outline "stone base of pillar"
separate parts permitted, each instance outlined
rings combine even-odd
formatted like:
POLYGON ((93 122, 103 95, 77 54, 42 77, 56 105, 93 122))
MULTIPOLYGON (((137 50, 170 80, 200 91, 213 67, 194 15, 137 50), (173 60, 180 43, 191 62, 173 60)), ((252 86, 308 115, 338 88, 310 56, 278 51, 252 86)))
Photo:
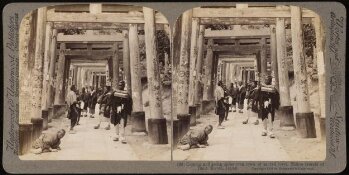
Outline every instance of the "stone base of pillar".
POLYGON ((32 136, 33 141, 37 139, 41 135, 43 128, 43 119, 41 118, 31 118, 31 122, 33 125, 33 132, 32 136))
POLYGON ((26 153, 31 149, 31 145, 33 140, 32 138, 33 128, 33 124, 30 123, 22 124, 20 122, 19 127, 19 149, 18 154, 21 155, 25 154, 26 153))
POLYGON ((321 136, 321 140, 324 141, 326 140, 326 118, 320 117, 319 118, 320 128, 321 136))
POLYGON ((212 100, 203 100, 202 103, 202 114, 207 114, 214 109, 214 101, 212 100))
POLYGON ((48 121, 49 123, 52 122, 53 114, 54 114, 53 111, 53 106, 52 106, 48 108, 48 121))
POLYGON ((43 124, 43 130, 47 130, 48 128, 48 110, 42 110, 42 114, 43 124))
POLYGON ((57 104, 53 105, 53 118, 55 119, 60 117, 64 114, 65 114, 66 109, 66 105, 64 104, 57 104))
POLYGON ((197 107, 195 106, 189 106, 190 121, 190 126, 195 126, 196 124, 196 119, 197 111, 197 107))
POLYGON ((279 116, 280 122, 280 127, 292 127, 296 128, 296 126, 294 120, 293 110, 293 106, 280 106, 278 110, 277 111, 276 116, 279 116))
POLYGON ((190 119, 191 117, 190 116, 192 115, 188 114, 179 114, 178 113, 177 118, 179 121, 180 133, 180 137, 181 137, 186 134, 189 130, 190 126, 190 119))
POLYGON ((131 117, 132 127, 131 132, 148 132, 146 131, 145 116, 145 112, 143 111, 136 111, 138 112, 133 112, 131 113, 131 117))
POLYGON ((181 136, 181 124, 180 120, 176 119, 173 120, 172 135, 172 144, 174 147, 177 146, 179 140, 181 136))
POLYGON ((201 117, 200 116, 202 112, 202 107, 201 103, 197 103, 199 104, 196 104, 196 110, 197 108, 196 117, 197 119, 201 117))
POLYGON ((155 119, 156 118, 151 118, 149 119, 148 120, 148 130, 149 142, 153 144, 168 144, 167 126, 167 123, 165 118, 155 119))
POLYGON ((308 112, 306 113, 296 113, 296 116, 297 130, 299 133, 301 138, 316 138, 316 131, 315 126, 314 113, 312 112, 308 112))

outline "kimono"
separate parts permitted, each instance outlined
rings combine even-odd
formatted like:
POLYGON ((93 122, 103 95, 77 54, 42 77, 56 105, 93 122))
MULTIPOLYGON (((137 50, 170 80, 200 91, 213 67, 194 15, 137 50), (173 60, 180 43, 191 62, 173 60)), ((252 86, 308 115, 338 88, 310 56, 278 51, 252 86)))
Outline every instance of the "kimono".
POLYGON ((97 101, 98 95, 96 91, 93 91, 90 96, 89 100, 88 101, 88 106, 90 109, 90 113, 93 114, 95 113, 95 107, 97 103, 97 101))
POLYGON ((279 94, 275 88, 270 88, 262 87, 259 91, 258 99, 260 116, 262 119, 263 120, 267 118, 268 118, 268 114, 270 113, 272 118, 272 121, 274 121, 275 114, 275 110, 276 110, 279 108, 280 104, 280 98, 279 94), (269 103, 269 105, 266 105, 266 103, 269 103))
POLYGON ((46 152, 50 150, 51 149, 57 149, 59 146, 61 142, 59 138, 58 137, 57 133, 43 133, 39 138, 35 140, 32 147, 35 149, 37 149, 41 148, 42 150, 42 152, 46 152))
POLYGON ((237 98, 238 106, 239 109, 243 109, 244 105, 244 101, 246 94, 246 90, 245 86, 242 86, 238 88, 237 98))
POLYGON ((179 144, 183 145, 187 145, 188 144, 191 148, 191 146, 200 144, 203 145, 207 144, 208 139, 208 135, 205 133, 205 129, 203 128, 199 130, 190 131, 181 138, 183 139, 180 139, 179 144))
POLYGON ((120 124, 121 119, 124 119, 124 127, 126 127, 127 123, 127 116, 131 114, 132 110, 132 99, 130 95, 128 94, 127 93, 127 97, 121 97, 114 94, 116 93, 113 93, 111 97, 109 105, 111 110, 111 123, 115 125, 120 124))

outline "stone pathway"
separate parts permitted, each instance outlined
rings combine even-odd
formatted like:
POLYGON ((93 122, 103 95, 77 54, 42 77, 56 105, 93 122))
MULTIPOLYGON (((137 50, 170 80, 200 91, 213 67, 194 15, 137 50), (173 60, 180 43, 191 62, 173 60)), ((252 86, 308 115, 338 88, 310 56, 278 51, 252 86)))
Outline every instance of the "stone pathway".
POLYGON ((201 160, 224 161, 285 161, 289 160, 289 156, 283 148, 277 138, 273 139, 269 138, 269 136, 265 137, 261 136, 262 127, 261 123, 257 126, 252 123, 255 118, 250 118, 250 122, 244 126, 242 122, 245 118, 243 114, 230 112, 228 117, 228 121, 223 122, 225 129, 217 129, 217 124, 218 116, 212 114, 201 117, 198 121, 205 121, 205 123, 199 123, 196 127, 203 127, 207 124, 212 124, 214 127, 213 131, 209 136, 209 146, 205 148, 192 149, 188 151, 184 151, 176 149, 173 153, 174 160, 201 160))
MULTIPOLYGON (((112 139, 114 135, 114 129, 112 126, 110 130, 105 130, 106 123, 102 123, 101 128, 97 130, 92 127, 97 123, 97 118, 82 117, 80 120, 80 125, 75 127, 76 133, 74 134, 70 134, 67 132, 64 138, 62 137, 61 150, 57 152, 53 152, 37 155, 30 153, 19 157, 23 160, 140 160, 138 158, 129 144, 123 144, 120 142, 114 142, 112 139)), ((62 116, 60 119, 55 119, 49 124, 50 128, 46 132, 53 132, 60 128, 64 128, 67 131, 69 130, 70 120, 62 116)))

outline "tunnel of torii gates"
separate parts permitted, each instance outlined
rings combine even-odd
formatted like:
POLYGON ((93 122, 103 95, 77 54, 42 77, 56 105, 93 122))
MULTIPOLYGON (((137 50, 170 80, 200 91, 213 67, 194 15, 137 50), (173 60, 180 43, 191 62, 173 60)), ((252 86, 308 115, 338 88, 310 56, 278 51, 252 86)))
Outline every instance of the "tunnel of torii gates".
POLYGON ((48 124, 52 119, 63 115, 66 110, 65 97, 71 85, 75 84, 80 92, 82 87, 90 87, 99 88, 109 83, 115 91, 119 80, 125 80, 128 93, 132 94, 133 102, 133 110, 131 116, 132 132, 146 132, 145 115, 143 108, 140 61, 139 40, 145 40, 147 74, 149 93, 150 114, 148 121, 148 130, 149 142, 155 144, 168 144, 168 139, 166 125, 166 120, 163 115, 160 86, 159 61, 157 57, 155 30, 163 30, 170 35, 167 19, 162 15, 149 8, 123 5, 101 4, 87 4, 83 5, 74 5, 47 7, 41 8, 31 13, 32 23, 26 23, 35 29, 35 33, 31 35, 25 35, 20 47, 34 47, 33 51, 27 49, 20 57, 20 114, 19 127, 20 149, 19 154, 25 153, 30 147, 32 141, 39 137, 42 131, 48 129, 48 124), (86 34, 76 35, 64 35, 61 29, 77 29, 86 30, 86 34), (97 30, 113 30, 115 29, 122 30, 122 33, 106 35, 93 33, 97 30), (138 30, 144 30, 145 35, 138 35, 138 30), (36 42, 29 44, 30 40, 36 42))
POLYGON ((282 127, 287 126, 296 128, 302 138, 316 138, 314 115, 310 108, 306 70, 306 66, 303 39, 302 24, 312 24, 316 32, 316 56, 318 68, 319 88, 319 100, 316 106, 320 106, 321 110, 315 112, 320 115, 321 138, 325 138, 325 110, 324 41, 324 32, 319 16, 310 10, 295 6, 250 6, 246 4, 238 4, 232 7, 207 7, 195 8, 182 14, 175 27, 173 50, 173 75, 173 99, 174 117, 173 130, 179 137, 188 131, 190 125, 195 125, 197 118, 214 108, 214 89, 219 79, 226 83, 237 81, 247 82, 251 80, 259 80, 263 82, 264 75, 272 75, 273 83, 280 93, 280 107, 276 114, 280 121, 282 127), (293 110, 290 97, 288 67, 285 62, 286 56, 286 24, 291 24, 291 29, 294 71, 296 90, 296 99, 297 111, 293 110), (206 29, 206 25, 214 25, 234 25, 232 30, 216 30, 206 29), (270 27, 257 29, 242 29, 240 25, 261 25, 270 27), (296 119, 294 123, 294 114, 296 119))

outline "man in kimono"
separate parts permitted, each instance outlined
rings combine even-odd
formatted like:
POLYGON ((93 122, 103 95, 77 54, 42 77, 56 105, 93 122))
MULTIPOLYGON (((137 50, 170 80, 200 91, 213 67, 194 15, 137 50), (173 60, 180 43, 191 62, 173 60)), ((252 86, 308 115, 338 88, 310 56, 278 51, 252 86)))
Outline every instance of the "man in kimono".
POLYGON ((99 104, 95 106, 99 106, 99 115, 98 113, 100 119, 97 125, 93 127, 95 128, 93 129, 99 129, 100 125, 103 120, 106 121, 107 121, 108 125, 105 128, 105 130, 110 130, 110 122, 111 124, 110 115, 110 105, 113 93, 110 86, 106 86, 104 92, 101 96, 98 97, 97 104, 99 104))
POLYGON ((80 111, 77 96, 75 92, 76 90, 75 85, 72 85, 69 92, 68 91, 66 102, 67 100, 68 110, 68 115, 67 117, 71 120, 71 124, 69 133, 73 134, 76 132, 73 129, 74 127, 77 123, 78 119, 80 116, 80 111))
POLYGON ((192 148, 203 148, 207 146, 208 146, 208 135, 212 132, 213 128, 213 126, 211 125, 209 125, 204 128, 201 128, 196 130, 190 131, 181 138, 178 144, 178 149, 184 150, 188 150, 192 148))
POLYGON ((271 80, 272 82, 271 76, 268 76, 265 80, 265 84, 262 84, 258 100, 259 101, 260 113, 261 119, 262 117, 263 127, 262 136, 267 136, 268 132, 270 137, 271 138, 275 138, 275 136, 272 131, 273 131, 273 125, 275 114, 275 110, 279 109, 280 103, 280 97, 278 92, 275 87, 271 84, 271 80), (270 125, 268 129, 268 121, 270 125))
POLYGON ((112 139, 115 141, 119 141, 119 138, 120 139, 122 143, 126 144, 125 132, 125 128, 127 124, 127 119, 130 114, 131 114, 132 110, 132 100, 131 96, 126 92, 128 91, 124 91, 125 86, 125 82, 121 80, 118 84, 118 90, 114 91, 109 104, 107 105, 110 105, 111 113, 111 123, 115 125, 115 130, 116 136, 112 139), (121 133, 120 131, 121 128, 121 133))
POLYGON ((246 88, 241 81, 239 81, 238 92, 237 101, 238 103, 239 113, 243 113, 244 106, 244 102, 246 94, 246 88))
POLYGON ((220 116, 219 117, 218 128, 220 129, 224 129, 224 126, 223 128, 222 123, 225 117, 227 108, 226 110, 224 93, 224 89, 222 88, 223 84, 222 81, 219 81, 216 87, 215 92, 215 106, 216 104, 215 111, 216 115, 220 116))
POLYGON ((43 133, 39 138, 34 141, 31 152, 37 154, 39 154, 47 152, 55 152, 59 150, 60 150, 60 148, 59 146, 61 142, 60 140, 64 137, 65 133, 65 130, 63 129, 60 130, 54 133, 43 133))

